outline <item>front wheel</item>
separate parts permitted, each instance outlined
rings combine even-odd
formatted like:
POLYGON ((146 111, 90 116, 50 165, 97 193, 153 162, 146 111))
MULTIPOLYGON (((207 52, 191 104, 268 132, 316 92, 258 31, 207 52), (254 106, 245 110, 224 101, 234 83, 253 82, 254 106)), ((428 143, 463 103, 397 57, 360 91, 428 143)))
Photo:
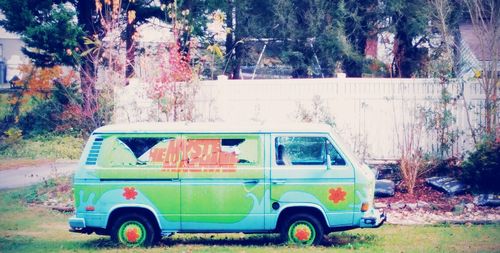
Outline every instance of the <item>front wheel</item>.
POLYGON ((317 218, 311 215, 307 214, 295 214, 286 219, 283 223, 280 230, 280 234, 283 241, 293 244, 306 246, 311 245, 316 245, 320 243, 322 239, 324 234, 322 225, 317 218))
POLYGON ((149 247, 155 244, 158 237, 156 232, 152 224, 146 218, 141 215, 132 213, 133 214, 126 214, 119 217, 114 223, 111 230, 111 240, 115 242, 126 246, 133 247, 141 246, 145 247, 149 247))

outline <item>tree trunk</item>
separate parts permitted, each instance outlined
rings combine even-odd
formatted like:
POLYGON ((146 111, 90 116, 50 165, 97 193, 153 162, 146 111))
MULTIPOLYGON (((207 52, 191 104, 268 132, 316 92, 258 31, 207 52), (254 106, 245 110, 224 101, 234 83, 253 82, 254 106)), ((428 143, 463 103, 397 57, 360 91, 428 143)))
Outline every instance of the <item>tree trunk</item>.
POLYGON ((131 3, 127 12, 127 16, 126 37, 126 65, 125 76, 127 81, 125 85, 128 85, 128 79, 134 77, 135 73, 135 60, 136 42, 133 37, 136 32, 136 22, 135 18, 131 17, 131 12, 136 13, 136 8, 135 4, 131 3))
MULTIPOLYGON (((235 45, 235 51, 234 64, 232 70, 233 74, 232 75, 232 79, 241 79, 240 73, 241 63, 241 59, 243 51, 242 46, 243 45, 235 45)), ((237 41, 240 39, 236 37, 235 41, 236 40, 237 41)))
POLYGON ((227 66, 230 66, 232 69, 232 63, 234 46, 234 34, 232 14, 233 2, 232 0, 227 0, 226 11, 226 25, 229 30, 232 31, 226 34, 226 39, 225 43, 226 51, 225 58, 226 56, 226 62, 223 74, 225 75, 226 74, 227 66))
POLYGON ((96 87, 95 89, 96 75, 96 70, 94 62, 90 59, 91 60, 87 59, 83 61, 80 67, 81 88, 83 97, 83 103, 82 107, 83 115, 89 122, 91 127, 98 127, 97 112, 98 105, 96 87))
MULTIPOLYGON (((83 103, 82 107, 83 115, 90 124, 89 127, 98 127, 97 112, 97 93, 95 87, 95 83, 97 78, 96 69, 94 62, 96 55, 90 54, 83 58, 80 67, 81 88, 83 96, 83 103)), ((77 18, 79 23, 83 28, 86 35, 90 37, 99 32, 100 25, 98 21, 94 22, 93 14, 95 9, 95 1, 78 1, 77 6, 78 14, 77 18)), ((83 51, 87 47, 82 40, 80 43, 80 47, 83 51)))
POLYGON ((239 39, 237 36, 236 25, 234 21, 236 20, 236 12, 234 0, 227 0, 226 16, 226 26, 231 29, 231 33, 226 34, 226 44, 225 42, 226 50, 226 55, 228 63, 230 67, 231 79, 241 79, 240 73, 240 69, 241 65, 240 61, 242 54, 242 49, 240 43, 238 43, 239 39))
MULTIPOLYGON (((127 32, 126 39, 126 67, 125 76, 127 80, 130 78, 134 77, 135 75, 135 59, 136 43, 133 39, 132 37, 136 30, 135 26, 128 24, 126 30, 126 34, 127 32)), ((127 85, 128 85, 128 81, 127 81, 127 85)))
POLYGON ((233 49, 234 45, 234 35, 232 14, 233 6, 233 1, 231 0, 227 0, 226 17, 226 25, 228 29, 232 32, 227 33, 226 36, 225 46, 226 48, 226 57, 229 57, 225 60, 230 62, 231 58, 231 53, 233 49))

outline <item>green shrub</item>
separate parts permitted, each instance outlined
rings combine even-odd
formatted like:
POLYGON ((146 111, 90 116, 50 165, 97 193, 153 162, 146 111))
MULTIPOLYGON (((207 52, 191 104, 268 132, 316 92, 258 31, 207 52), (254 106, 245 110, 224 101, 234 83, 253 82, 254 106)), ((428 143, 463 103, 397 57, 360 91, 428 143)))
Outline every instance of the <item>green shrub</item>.
POLYGON ((9 102, 9 98, 8 94, 0 94, 0 120, 3 120, 11 114, 10 104, 9 102))
POLYGON ((37 135, 49 133, 54 132, 56 128, 60 123, 56 116, 59 115, 63 112, 63 106, 52 99, 45 100, 35 100, 32 110, 28 111, 22 115, 19 120, 19 125, 27 135, 37 135))
POLYGON ((29 100, 30 108, 19 115, 19 126, 27 136, 45 135, 50 133, 69 134, 85 134, 89 130, 88 123, 84 118, 84 114, 81 109, 82 99, 78 91, 78 86, 75 82, 68 87, 58 82, 54 82, 54 89, 50 95, 45 98, 33 97, 29 100))
POLYGON ((55 200, 59 203, 66 203, 70 202, 73 198, 72 187, 72 178, 68 176, 59 176, 47 179, 39 183, 24 188, 18 189, 3 195, 3 197, 7 199, 11 202, 31 203, 35 203, 39 204, 44 202, 48 200, 55 200))
POLYGON ((425 160, 426 168, 424 169, 428 172, 424 176, 448 176, 457 178, 461 177, 462 173, 462 160, 457 157, 452 157, 444 159, 440 159, 439 157, 433 156, 428 156, 424 158, 425 160))
POLYGON ((0 151, 0 159, 24 158, 35 159, 78 159, 82 151, 84 144, 84 139, 71 136, 36 136, 29 139, 20 140, 17 145, 12 145, 0 151))
POLYGON ((474 192, 489 193, 500 193, 500 184, 498 183, 500 179, 500 142, 486 141, 477 146, 476 151, 472 152, 462 165, 462 177, 463 181, 471 186, 474 192))
POLYGON ((20 130, 16 128, 9 128, 8 130, 4 132, 5 137, 0 136, 0 151, 9 147, 16 146, 22 139, 22 130, 20 130))

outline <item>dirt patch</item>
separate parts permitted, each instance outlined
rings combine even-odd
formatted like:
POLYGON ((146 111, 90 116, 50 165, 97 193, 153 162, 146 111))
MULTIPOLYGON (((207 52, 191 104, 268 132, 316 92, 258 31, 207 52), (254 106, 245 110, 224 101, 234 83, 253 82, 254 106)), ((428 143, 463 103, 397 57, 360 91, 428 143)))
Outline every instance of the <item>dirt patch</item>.
POLYGON ((406 193, 402 192, 401 186, 396 188, 395 195, 391 197, 379 198, 376 199, 376 202, 385 203, 387 204, 400 202, 405 203, 417 203, 418 201, 422 201, 426 202, 431 205, 434 210, 449 211, 454 211, 452 210, 457 204, 464 203, 470 203, 474 201, 474 196, 470 194, 463 194, 455 196, 449 196, 445 193, 437 190, 426 184, 424 179, 420 179, 417 183, 413 195, 406 193))
POLYGON ((15 169, 23 167, 36 166, 43 165, 51 163, 53 163, 56 161, 53 159, 39 159, 35 160, 29 159, 13 159, 9 160, 2 160, 0 164, 0 171, 12 169, 15 169))
POLYGON ((413 195, 403 192, 400 187, 396 187, 395 195, 391 197, 379 198, 375 198, 376 205, 375 206, 385 210, 388 215, 388 223, 412 225, 419 224, 454 223, 462 224, 464 223, 481 224, 496 223, 500 222, 500 207, 495 207, 479 206, 474 203, 474 195, 468 193, 454 196, 450 196, 443 192, 437 190, 426 184, 424 180, 419 180, 415 188, 413 195))

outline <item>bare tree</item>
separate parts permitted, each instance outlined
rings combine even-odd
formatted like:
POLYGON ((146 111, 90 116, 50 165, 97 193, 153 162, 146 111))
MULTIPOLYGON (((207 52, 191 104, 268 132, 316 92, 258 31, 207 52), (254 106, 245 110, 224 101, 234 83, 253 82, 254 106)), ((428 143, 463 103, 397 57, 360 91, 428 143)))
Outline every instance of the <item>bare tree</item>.
POLYGON ((423 119, 421 112, 412 110, 411 108, 416 108, 416 99, 409 97, 402 96, 398 98, 393 97, 392 102, 395 128, 395 133, 398 143, 398 147, 400 151, 400 171, 402 178, 404 188, 410 195, 414 195, 414 189, 417 183, 417 179, 427 172, 423 164, 422 137, 424 133, 424 128, 423 119), (400 114, 396 108, 400 108, 402 113, 400 114), (396 104, 398 100, 401 104, 396 104), (409 115, 405 113, 409 111, 409 115))
POLYGON ((452 12, 452 7, 449 0, 429 0, 429 3, 432 7, 432 11, 431 19, 434 25, 438 30, 440 34, 441 38, 442 51, 441 55, 443 60, 445 60, 449 63, 448 68, 449 71, 452 71, 452 59, 453 47, 455 47, 450 31, 448 20, 452 12))
POLYGON ((481 69, 476 76, 485 95, 485 108, 483 133, 490 136, 498 136, 498 117, 497 119, 498 99, 497 94, 500 86, 498 69, 500 32, 500 22, 499 11, 500 3, 496 0, 463 0, 465 6, 470 15, 470 19, 479 44, 480 55, 478 56, 481 63, 481 69))

